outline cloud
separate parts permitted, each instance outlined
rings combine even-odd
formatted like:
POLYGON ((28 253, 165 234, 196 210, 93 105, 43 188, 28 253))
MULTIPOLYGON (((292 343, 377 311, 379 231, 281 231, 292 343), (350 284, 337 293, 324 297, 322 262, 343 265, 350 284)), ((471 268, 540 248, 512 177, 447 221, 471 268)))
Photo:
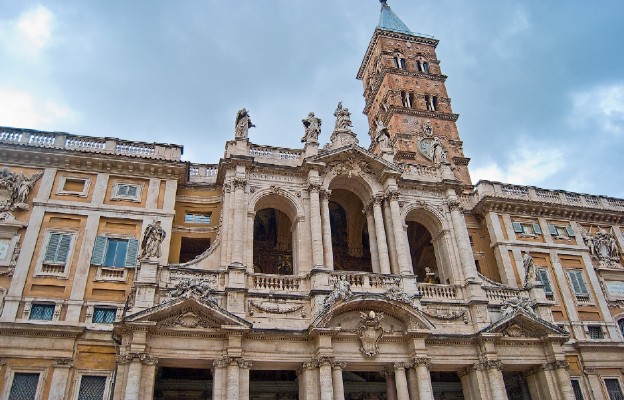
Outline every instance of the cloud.
POLYGON ((525 185, 533 185, 544 181, 564 168, 565 162, 562 152, 558 149, 553 149, 543 144, 533 144, 532 148, 527 146, 521 147, 512 153, 508 154, 505 164, 502 166, 495 162, 491 162, 482 166, 477 166, 470 171, 474 181, 482 180, 486 180, 525 185))
POLYGON ((56 100, 41 98, 36 97, 27 92, 0 87, 0 125, 9 126, 38 129, 53 129, 54 126, 64 122, 70 122, 75 120, 79 117, 70 107, 56 100))
POLYGON ((50 45, 55 24, 55 16, 49 9, 42 5, 38 5, 26 10, 15 19, 0 21, 0 46, 6 48, 10 53, 35 56, 50 45))
POLYGON ((587 91, 572 93, 573 110, 570 120, 571 125, 582 124, 589 124, 598 125, 603 131, 618 135, 624 134, 624 84, 620 83, 609 85, 596 87, 587 91))

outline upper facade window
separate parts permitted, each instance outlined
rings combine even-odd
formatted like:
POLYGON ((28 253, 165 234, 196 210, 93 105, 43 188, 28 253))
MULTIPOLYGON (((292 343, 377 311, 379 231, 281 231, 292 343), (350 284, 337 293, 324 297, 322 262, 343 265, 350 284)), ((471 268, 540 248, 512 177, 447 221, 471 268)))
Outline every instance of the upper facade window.
POLYGON ((67 266, 69 262, 74 240, 75 233, 70 232, 49 232, 46 237, 46 243, 42 261, 37 266, 37 275, 44 275, 65 276, 67 273, 67 266))
POLYGON ((40 320, 49 321, 53 320, 54 313, 55 309, 55 304, 32 304, 30 311, 29 318, 31 320, 40 320))
POLYGON ((107 394, 107 382, 108 378, 107 376, 87 375, 82 375, 80 381, 80 385, 78 391, 77 400, 103 399, 107 397, 104 396, 107 394))
POLYGON ((105 307, 94 307, 92 321, 94 323, 111 324, 115 322, 117 310, 115 308, 105 307))
POLYGON ((584 301, 588 301, 590 297, 589 291, 584 278, 582 270, 571 270, 567 272, 573 292, 578 300, 584 301))
POLYGON ((134 267, 136 263, 138 253, 139 241, 131 238, 111 238, 104 236, 98 236, 95 241, 91 261, 92 265, 117 268, 122 267, 134 267))
POLYGON ((14 373, 10 391, 8 395, 8 400, 36 399, 38 394, 39 394, 38 389, 40 378, 40 373, 20 372, 14 373))
POLYGON ((402 54, 398 53, 396 53, 394 57, 394 64, 395 68, 404 69, 405 71, 406 67, 406 61, 402 54))
POLYGON ((568 226, 556 224, 548 224, 548 228, 549 232, 553 238, 558 239, 568 240, 575 237, 575 233, 571 226, 568 226))
POLYGON ((136 184, 124 183, 118 183, 114 185, 112 197, 110 197, 114 200, 121 200, 140 201, 141 197, 141 186, 136 184))
POLYGON ((401 93, 402 106, 406 108, 413 108, 414 106, 414 97, 413 93, 410 93, 403 91, 401 93))
POLYGON ((437 111, 438 107, 438 100, 437 96, 431 95, 425 95, 425 97, 426 107, 428 111, 437 111))
POLYGON ((536 223, 520 222, 511 222, 515 233, 525 236, 533 236, 542 235, 542 231, 540 225, 536 223))
POLYGON ((59 188, 57 192, 60 195, 66 195, 75 196, 86 197, 88 193, 90 184, 90 179, 88 178, 71 177, 67 176, 61 176, 59 184, 59 188))
POLYGON ((419 60, 415 63, 417 63, 417 67, 419 72, 429 74, 430 72, 429 68, 429 64, 425 61, 419 60))
POLYGON ((620 400, 624 399, 624 395, 621 388, 619 380, 615 378, 605 378, 604 381, 607 391, 610 400, 620 400))
POLYGON ((544 292, 546 296, 549 300, 553 300, 554 296, 553 285, 552 285, 548 271, 546 268, 537 268, 536 272, 538 280, 542 283, 544 292))
POLYGON ((210 224, 211 222, 211 213, 186 213, 184 222, 186 223, 203 224, 210 224))

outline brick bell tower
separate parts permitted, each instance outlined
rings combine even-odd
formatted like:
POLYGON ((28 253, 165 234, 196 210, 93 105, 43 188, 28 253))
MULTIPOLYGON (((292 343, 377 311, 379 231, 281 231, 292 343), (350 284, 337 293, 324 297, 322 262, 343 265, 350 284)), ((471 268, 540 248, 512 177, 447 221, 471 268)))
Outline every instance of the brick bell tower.
POLYGON ((365 102, 364 114, 368 116, 371 140, 371 150, 377 154, 381 154, 383 150, 378 138, 381 130, 386 127, 394 153, 394 158, 396 162, 434 167, 441 162, 450 164, 456 178, 467 185, 472 184, 467 167, 469 160, 464 155, 456 124, 459 115, 453 113, 445 85, 446 76, 441 73, 440 64, 435 51, 439 41, 430 36, 412 32, 391 9, 386 0, 380 0, 381 4, 380 20, 371 40, 358 73, 357 78, 363 81, 365 102), (441 157, 434 155, 435 143, 440 143, 445 153, 441 157))

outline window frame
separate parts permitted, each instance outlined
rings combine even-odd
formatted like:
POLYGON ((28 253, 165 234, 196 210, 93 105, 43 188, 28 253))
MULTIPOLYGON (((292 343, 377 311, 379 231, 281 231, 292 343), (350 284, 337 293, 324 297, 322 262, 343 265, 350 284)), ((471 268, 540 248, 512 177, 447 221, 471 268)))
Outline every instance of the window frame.
POLYGON ((573 240, 577 237, 572 226, 563 224, 556 224, 547 223, 548 230, 550 234, 553 239, 562 240, 573 240), (560 229, 566 233, 562 234, 560 233, 560 229))
POLYGON ((138 260, 139 246, 139 241, 133 237, 129 236, 103 235, 97 235, 91 253, 90 264, 104 268, 112 269, 131 268, 135 268, 138 260), (110 241, 126 241, 127 243, 124 259, 125 259, 124 265, 120 266, 110 265, 104 265, 108 254, 110 241), (102 244, 103 240, 106 242, 102 244))
POLYGON ((512 227, 514 232, 517 236, 526 237, 530 237, 535 238, 543 235, 543 232, 539 223, 532 222, 528 221, 523 221, 512 221, 512 227))
POLYGON ((578 302, 590 303, 593 301, 588 281, 585 277, 584 273, 584 269, 574 268, 569 268, 565 270, 571 290, 577 301, 578 302), (574 281, 576 280, 577 283, 581 283, 585 290, 585 292, 576 292, 574 281), (577 278, 573 279, 573 275, 576 275, 577 278))
POLYGON ((87 197, 90 189, 91 178, 87 177, 80 177, 68 175, 62 175, 59 180, 57 189, 56 194, 63 196, 68 196, 87 197), (68 180, 79 181, 83 181, 84 183, 83 190, 80 192, 76 191, 66 190, 63 188, 68 180))
POLYGON ((30 301, 25 304, 23 315, 24 319, 30 322, 43 322, 41 323, 58 321, 60 313, 61 304, 48 301, 30 301), (52 315, 50 319, 35 319, 31 318, 32 314, 33 307, 39 307, 42 306, 52 306, 52 315))
POLYGON ((108 399, 110 396, 112 388, 112 378, 113 374, 112 371, 94 370, 88 369, 90 370, 77 370, 74 378, 73 385, 74 388, 71 399, 75 400, 79 399, 80 388, 82 381, 82 376, 90 376, 105 377, 106 379, 105 389, 103 395, 102 399, 108 399))
POLYGON ((119 181, 114 183, 112 193, 110 199, 116 201, 124 201, 141 202, 143 185, 141 184, 129 182, 119 181), (129 186, 128 187, 132 186, 136 188, 136 192, 134 196, 125 195, 119 193, 121 187, 125 186, 129 186))
POLYGON ((8 242, 8 248, 6 258, 0 260, 0 267, 10 267, 17 247, 21 236, 16 234, 15 236, 10 234, 6 235, 0 232, 0 240, 8 242))
POLYGON ((584 391, 581 377, 571 377, 570 379, 573 392, 574 396, 575 396, 575 400, 585 400, 585 391, 584 391), (581 397, 579 398, 576 394, 576 392, 574 388, 574 384, 571 382, 575 382, 578 384, 578 388, 580 392, 581 397))
POLYGON ((87 323, 99 326, 105 326, 110 327, 114 323, 118 321, 122 312, 123 306, 116 304, 108 304, 99 303, 95 304, 91 304, 87 305, 86 320, 87 323), (95 322, 94 320, 95 314, 97 309, 103 309, 110 310, 114 312, 114 316, 113 321, 109 322, 95 322))
MULTIPOLYGON (((47 229, 44 235, 44 239, 35 268, 35 276, 48 276, 67 279, 69 272, 71 261, 73 258, 75 245, 78 234, 76 231, 69 230, 47 229), (46 256, 52 237, 57 234, 60 235, 70 235, 70 241, 67 252, 65 262, 46 261, 46 256), (46 271, 46 266, 48 267, 46 271)), ((57 246, 60 246, 60 240, 57 246)))
POLYGON ((553 282, 548 267, 536 267, 536 273, 538 280, 542 283, 545 296, 550 300, 554 301, 555 297, 555 292, 553 282), (545 277, 547 281, 547 285, 542 279, 542 276, 546 276, 545 277))
POLYGON ((3 393, 2 400, 8 400, 14 381, 15 374, 21 374, 19 373, 29 374, 38 373, 39 377, 35 394, 35 399, 40 399, 42 395, 45 384, 47 368, 17 367, 8 366, 6 373, 5 386, 3 393))
POLYGON ((603 376, 602 379, 602 383, 605 390, 606 395, 608 396, 608 400, 617 400, 612 398, 608 390, 607 384, 606 380, 613 380, 617 382, 619 387, 620 395, 624 395, 624 391, 621 379, 619 377, 615 376, 603 376))
POLYGON ((601 325, 597 324, 589 324, 587 325, 586 326, 586 331, 588 339, 593 340, 602 340, 607 338, 605 334, 605 331, 601 325), (592 334, 592 330, 596 330, 598 334, 598 337, 593 337, 592 334))
POLYGON ((212 223, 212 212, 199 212, 185 211, 184 218, 184 224, 205 225, 211 225, 212 223), (208 218, 208 222, 202 222, 200 221, 204 218, 208 218), (191 221, 186 221, 189 216, 193 217, 191 221), (197 217, 200 217, 199 222, 197 217))

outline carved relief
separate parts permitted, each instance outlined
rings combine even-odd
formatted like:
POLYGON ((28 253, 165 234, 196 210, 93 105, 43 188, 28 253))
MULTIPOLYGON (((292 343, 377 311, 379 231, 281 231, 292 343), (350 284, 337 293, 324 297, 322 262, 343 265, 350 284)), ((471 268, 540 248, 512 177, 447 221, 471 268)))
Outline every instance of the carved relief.
POLYGON ((375 357, 378 353, 378 341, 384 336, 384 331, 380 321, 384 318, 382 313, 376 314, 373 310, 368 313, 360 313, 361 315, 360 321, 356 329, 356 331, 361 342, 360 352, 367 357, 375 357))
POLYGON ((211 287, 215 282, 211 280, 206 280, 204 281, 196 279, 183 279, 178 282, 173 290, 168 294, 172 298, 188 298, 192 295, 215 304, 217 304, 217 300, 211 295, 212 288, 211 287))
POLYGON ((28 177, 23 173, 18 173, 10 172, 8 167, 3 167, 0 171, 0 211, 19 210, 27 210, 30 208, 27 202, 31 190, 34 185, 41 177, 44 173, 38 173, 28 177))
POLYGON ((141 253, 139 257, 140 259, 144 259, 157 258, 161 256, 160 246, 166 236, 166 232, 161 226, 161 221, 157 220, 147 226, 146 230, 145 230, 141 244, 141 253))
POLYGON ((518 310, 523 310, 527 312, 532 315, 536 315, 536 314, 529 299, 522 299, 518 297, 512 297, 504 301, 504 302, 501 306, 501 311, 504 317, 505 316, 512 314, 518 310))
POLYGON ((345 276, 339 276, 339 278, 335 281, 333 290, 325 299, 323 305, 323 310, 327 310, 336 303, 340 301, 345 301, 352 297, 353 295, 351 288, 351 284, 346 280, 345 276))
MULTIPOLYGON (((304 304, 295 304, 277 303, 266 301, 249 300, 249 304, 250 306, 267 313, 274 314, 287 314, 296 312, 304 308, 304 304)), ((253 310, 250 310, 250 314, 253 314, 253 310)), ((302 312, 303 316, 306 312, 302 312)))
POLYGON ((463 318, 464 323, 469 323, 468 317, 467 310, 444 306, 429 306, 422 309, 421 312, 429 317, 438 319, 443 320, 453 320, 463 318))
POLYGON ((215 326, 208 319, 204 318, 197 314, 191 311, 181 314, 174 318, 163 322, 158 325, 165 327, 169 327, 196 328, 207 328, 215 326))
POLYGON ((622 268, 620 261, 620 252, 615 238, 613 234, 608 232, 602 228, 598 228, 597 232, 591 234, 591 227, 589 233, 585 229, 581 229, 582 238, 586 245, 589 249, 592 259, 598 262, 601 267, 616 268, 622 268))
POLYGON ((410 295, 406 293, 397 287, 393 287, 385 291, 384 296, 390 300, 392 300, 407 304, 411 306, 416 295, 410 295))

